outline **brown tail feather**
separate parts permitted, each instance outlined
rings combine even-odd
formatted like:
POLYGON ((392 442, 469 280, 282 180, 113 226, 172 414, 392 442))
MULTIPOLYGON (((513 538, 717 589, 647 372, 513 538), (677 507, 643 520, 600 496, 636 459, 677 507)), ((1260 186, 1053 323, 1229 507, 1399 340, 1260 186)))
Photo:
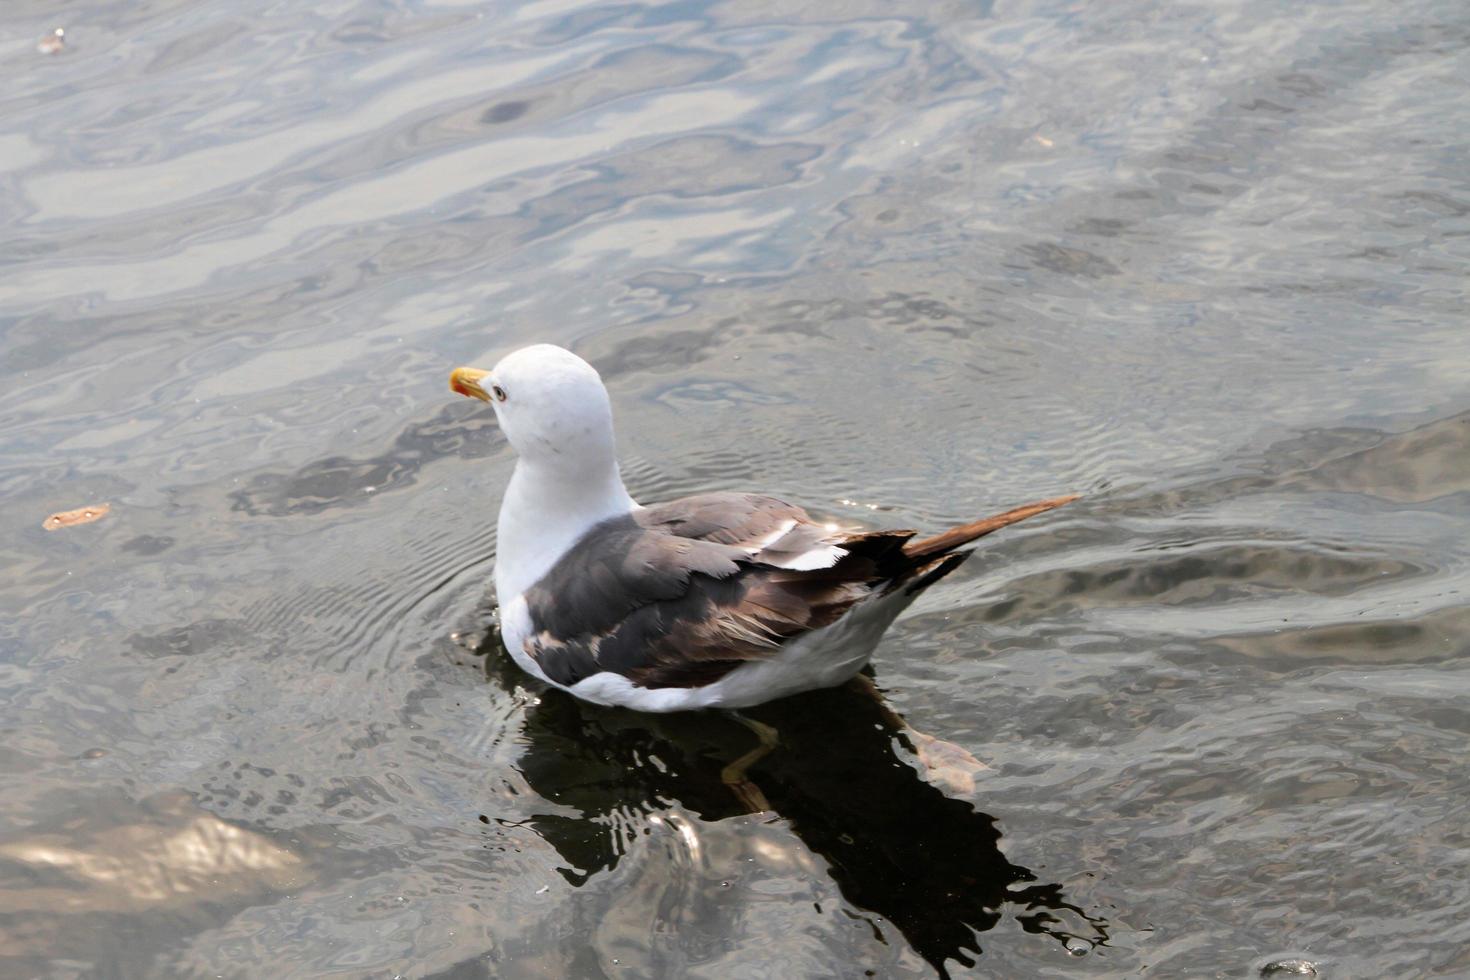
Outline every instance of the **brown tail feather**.
POLYGON ((920 559, 945 553, 1002 528, 1067 504, 1080 498, 1078 493, 1044 500, 1012 509, 1006 512, 953 528, 932 537, 907 542, 902 549, 904 555, 911 559, 920 559))

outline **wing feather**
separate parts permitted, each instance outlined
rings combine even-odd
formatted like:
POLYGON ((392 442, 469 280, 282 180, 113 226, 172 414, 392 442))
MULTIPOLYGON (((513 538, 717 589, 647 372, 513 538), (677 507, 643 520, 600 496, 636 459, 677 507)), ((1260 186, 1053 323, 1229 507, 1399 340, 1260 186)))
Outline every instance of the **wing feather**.
POLYGON ((526 649, 550 679, 568 685, 600 671, 615 671, 646 687, 697 686, 713 682, 743 663, 771 656, 789 639, 833 622, 853 605, 881 587, 892 572, 883 556, 897 557, 912 531, 849 533, 813 522, 803 509, 768 496, 715 492, 644 509, 594 528, 526 595, 534 629, 526 649))

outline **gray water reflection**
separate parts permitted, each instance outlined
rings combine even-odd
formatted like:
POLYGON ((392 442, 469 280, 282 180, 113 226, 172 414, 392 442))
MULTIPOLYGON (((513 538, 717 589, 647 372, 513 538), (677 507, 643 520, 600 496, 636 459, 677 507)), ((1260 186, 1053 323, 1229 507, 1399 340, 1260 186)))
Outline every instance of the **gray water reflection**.
POLYGON ((8 5, 0 36, 0 399, 0 974, 26 976, 613 976, 1252 975, 1268 963, 1304 958, 1331 977, 1470 973, 1470 875, 1465 855, 1470 350, 1464 272, 1470 228, 1470 16, 1463 3, 932 4, 896 13, 892 5, 335 2, 258 9, 220 0, 8 5), (717 777, 744 734, 718 718, 645 719, 546 697, 484 649, 495 506, 513 460, 485 413, 444 391, 445 370, 534 340, 566 343, 599 364, 613 389, 630 487, 642 498, 737 486, 776 491, 840 518, 928 529, 1052 493, 1083 491, 1087 500, 994 542, 900 622, 876 660, 876 678, 909 719, 991 764, 971 795, 946 796, 918 776, 911 752, 842 691, 769 707, 788 744, 757 770, 777 817, 738 815, 717 777), (105 503, 104 520, 46 532, 48 513, 105 503), (60 22, 65 49, 36 50, 60 22))

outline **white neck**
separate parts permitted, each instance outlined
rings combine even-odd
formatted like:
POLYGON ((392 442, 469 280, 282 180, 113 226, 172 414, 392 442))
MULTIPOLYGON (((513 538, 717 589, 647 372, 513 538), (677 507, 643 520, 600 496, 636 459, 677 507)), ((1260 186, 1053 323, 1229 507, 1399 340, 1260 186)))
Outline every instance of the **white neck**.
POLYGON ((562 555, 593 526, 609 518, 629 513, 639 507, 624 488, 615 460, 575 477, 563 471, 523 459, 518 461, 502 502, 499 516, 495 579, 498 602, 503 608, 542 578, 562 555))

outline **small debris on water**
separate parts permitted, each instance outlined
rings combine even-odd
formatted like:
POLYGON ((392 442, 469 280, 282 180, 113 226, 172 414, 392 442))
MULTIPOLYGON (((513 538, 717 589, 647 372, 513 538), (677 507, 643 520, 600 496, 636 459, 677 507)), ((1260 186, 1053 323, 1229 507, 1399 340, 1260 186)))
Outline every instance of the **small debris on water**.
POLYGON ((94 522, 103 518, 110 512, 110 503, 104 503, 51 514, 46 518, 42 525, 45 530, 52 531, 60 529, 94 522))
POLYGON ((1272 978, 1288 976, 1316 976, 1318 972, 1315 964, 1305 959, 1293 958, 1269 962, 1260 968, 1260 973, 1263 978, 1272 978))
POLYGON ((458 647, 472 654, 479 655, 484 651, 480 649, 487 637, 486 633, 479 631, 454 631, 449 636, 450 641, 458 647))
POLYGON ((57 27, 52 32, 41 39, 37 46, 38 52, 48 55, 54 55, 63 51, 65 47, 65 32, 63 27, 57 27))

